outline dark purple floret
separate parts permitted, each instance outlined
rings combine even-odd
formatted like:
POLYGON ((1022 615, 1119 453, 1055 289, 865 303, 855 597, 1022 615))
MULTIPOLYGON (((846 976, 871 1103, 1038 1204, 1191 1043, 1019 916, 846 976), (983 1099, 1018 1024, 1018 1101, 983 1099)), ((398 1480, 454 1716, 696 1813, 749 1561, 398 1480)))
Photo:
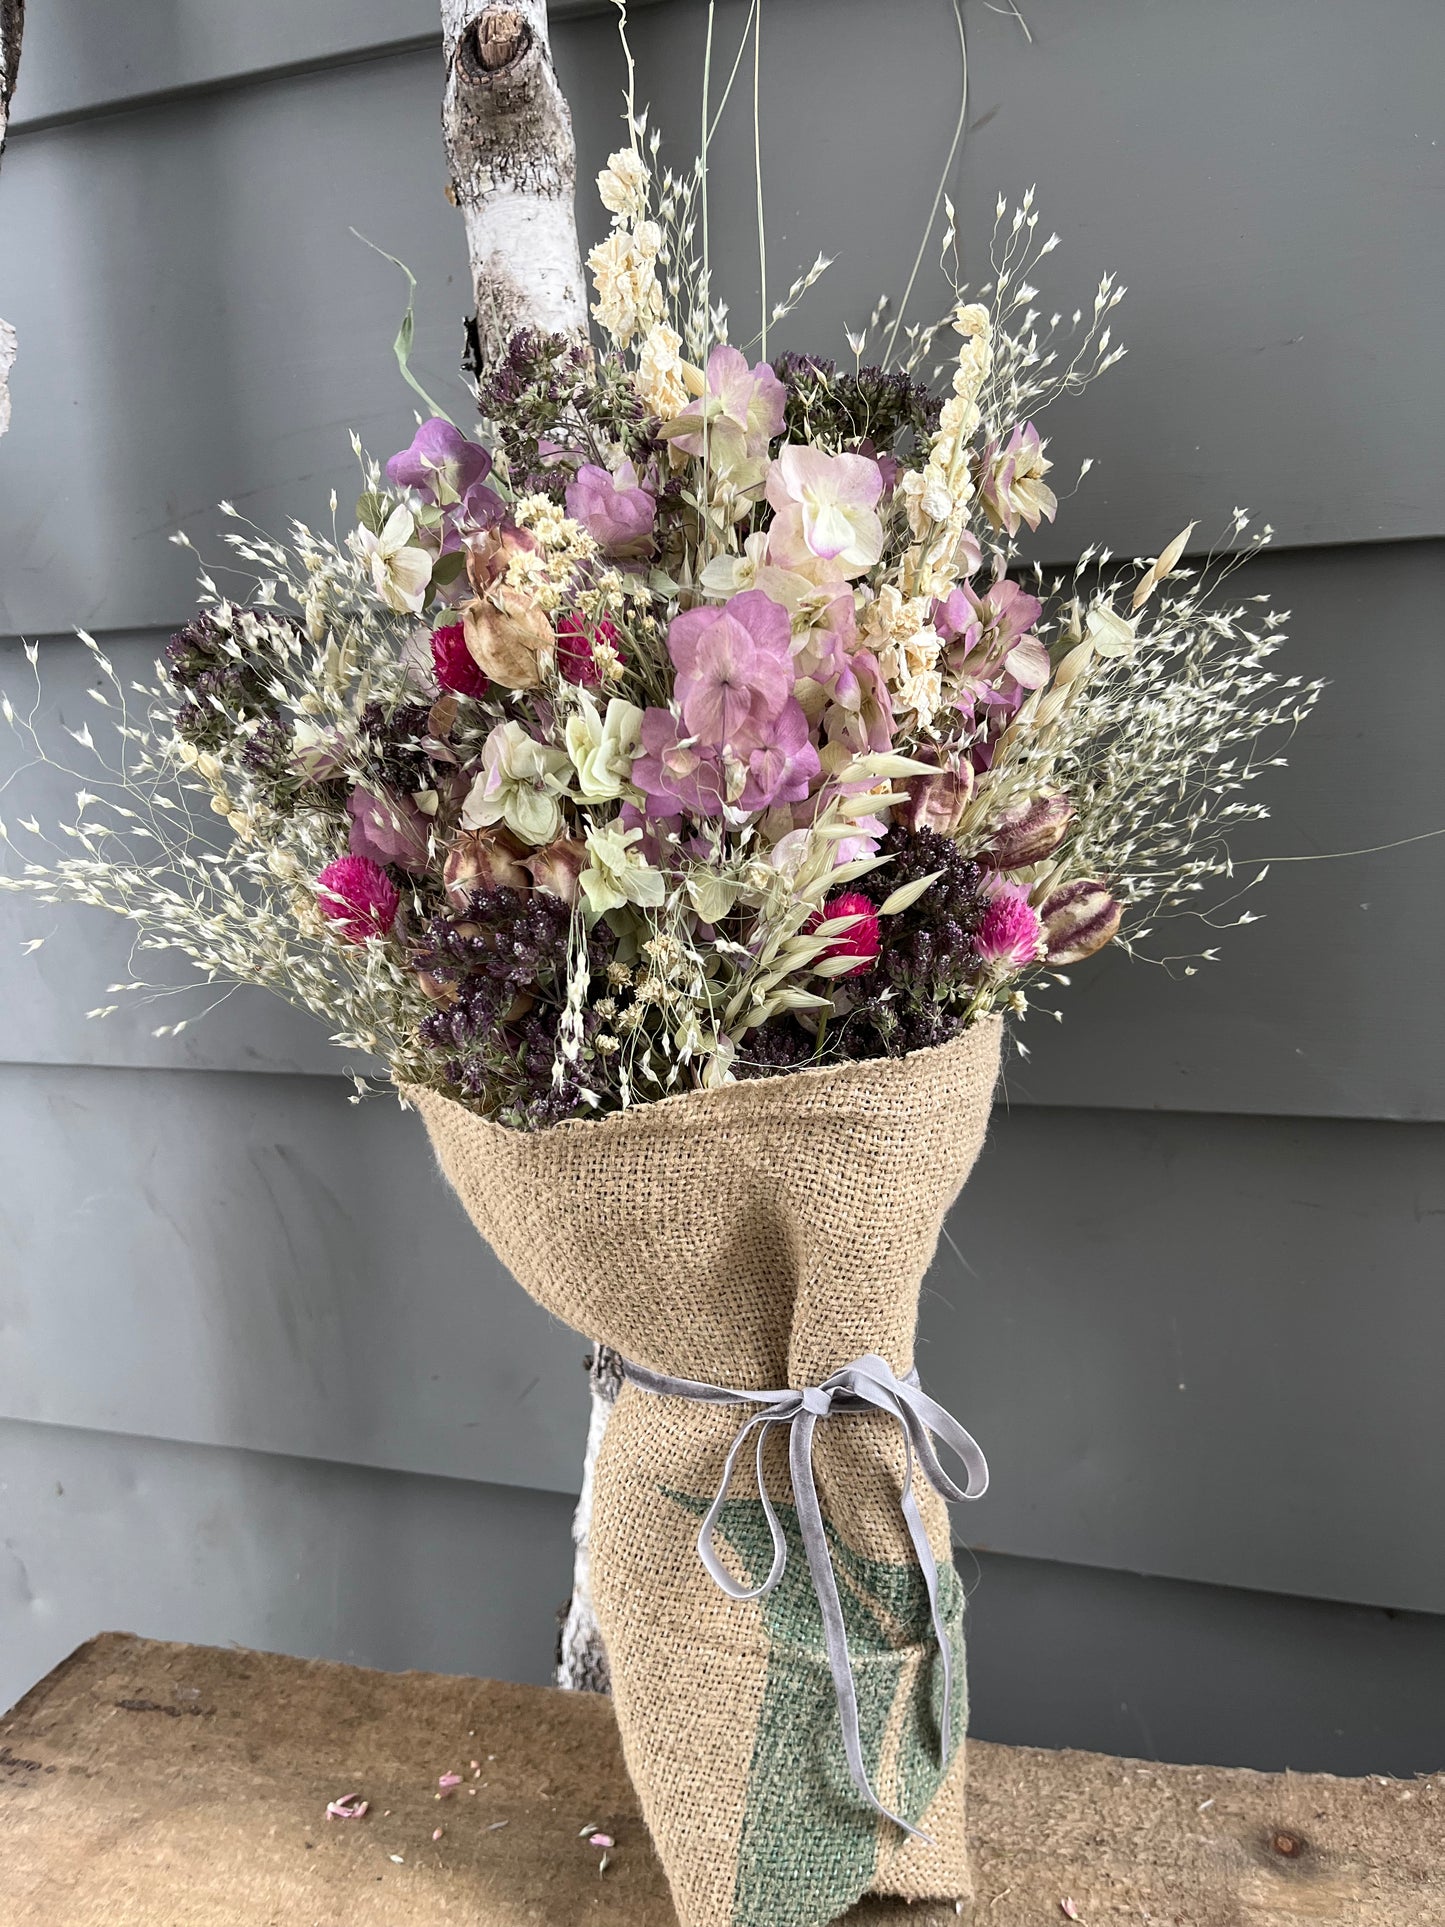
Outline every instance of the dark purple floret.
POLYGON ((179 735, 202 749, 217 750, 230 740, 240 723, 269 712, 273 706, 262 680, 253 667, 227 652, 228 631, 209 613, 201 613, 172 637, 165 648, 165 663, 172 683, 185 699, 178 707, 174 721, 179 735))
MULTIPOLYGON (((534 1125, 574 1114, 581 1100, 582 1078, 570 1071, 560 1086, 554 1083, 559 1018, 565 995, 572 910, 550 892, 502 887, 473 891, 459 910, 430 918, 412 949, 411 962, 424 976, 439 1005, 419 1026, 420 1042, 441 1057, 443 1075, 463 1096, 493 1114, 534 1125)), ((606 924, 599 924, 589 939, 589 960, 594 973, 604 970, 614 944, 606 924)), ((586 1015, 584 1046, 598 1026, 594 1012, 586 1015)))
POLYGON ((789 441, 804 441, 835 450, 867 442, 875 454, 895 453, 899 444, 921 445, 931 436, 939 420, 940 402, 924 385, 913 381, 901 371, 869 366, 852 373, 839 370, 833 360, 790 352, 779 357, 773 367, 787 390, 784 434, 789 441))
POLYGON ((242 751, 241 760, 245 766, 260 777, 276 782, 284 780, 290 772, 294 746, 293 731, 287 723, 274 716, 263 720, 248 738, 242 751))
POLYGON ((389 708, 375 701, 365 707, 359 720, 360 734, 368 752, 368 775, 377 785, 407 795, 430 786, 433 779, 431 760, 421 744, 428 733, 430 711, 426 705, 402 703, 389 708))
POLYGON ((660 447, 628 371, 618 357, 595 357, 586 345, 570 336, 525 329, 515 334, 498 360, 485 370, 475 355, 467 363, 478 376, 479 413, 492 422, 514 487, 521 492, 540 492, 558 499, 577 460, 597 461, 599 449, 618 444, 635 464, 644 464, 660 447), (558 463, 553 458, 560 452, 572 459, 558 463))

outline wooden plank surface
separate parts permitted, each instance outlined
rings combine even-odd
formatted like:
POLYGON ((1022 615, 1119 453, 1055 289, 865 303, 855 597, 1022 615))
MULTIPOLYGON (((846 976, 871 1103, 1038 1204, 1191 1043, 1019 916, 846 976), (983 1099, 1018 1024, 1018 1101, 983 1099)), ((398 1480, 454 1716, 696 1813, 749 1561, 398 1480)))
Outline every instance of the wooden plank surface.
MULTIPOLYGON (((421 1674, 398 1675, 104 1634, 75 1653, 0 1723, 0 1916, 36 1927, 277 1927, 417 1927, 450 1920, 474 1927, 671 1927, 674 1915, 623 1770, 608 1704, 534 1688, 421 1674), (365 1819, 327 1820, 327 1801, 357 1792, 372 1803, 365 1819), (439 1775, 460 1772, 461 1787, 438 1801, 439 1775), (590 1828, 614 1838, 605 1871, 590 1828)), ((1180 1767, 981 1745, 972 1747, 978 1927, 1029 1927, 1062 1920, 1168 1927, 1437 1927, 1445 1922, 1445 1775, 1409 1783, 1180 1767)), ((858 1927, 941 1927, 959 1917, 953 1904, 904 1908, 875 1904, 848 1917, 858 1927)))

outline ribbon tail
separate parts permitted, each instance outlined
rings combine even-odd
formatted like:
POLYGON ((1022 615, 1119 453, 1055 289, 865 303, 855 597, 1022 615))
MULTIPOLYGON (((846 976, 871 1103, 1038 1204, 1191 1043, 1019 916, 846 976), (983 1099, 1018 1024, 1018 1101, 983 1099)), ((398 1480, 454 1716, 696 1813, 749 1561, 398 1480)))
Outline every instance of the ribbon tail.
POLYGON ((846 1760, 856 1789, 867 1805, 911 1836, 933 1845, 930 1837, 882 1804, 874 1791, 864 1763, 855 1683, 847 1643, 845 1622, 812 1467, 812 1446, 816 1415, 804 1409, 793 1420, 789 1444, 790 1468, 801 1536, 821 1614, 825 1645, 834 1683, 846 1760))
POLYGON ((981 1496, 987 1485, 987 1465, 974 1439, 945 1409, 921 1391, 913 1375, 901 1381, 880 1357, 870 1354, 859 1361, 850 1374, 855 1389, 877 1407, 895 1417, 901 1429, 905 1452, 905 1476, 900 1500, 901 1510, 925 1585, 943 1676, 939 1762, 945 1769, 952 1755, 954 1671, 952 1642, 942 1608, 937 1563, 914 1491, 915 1469, 920 1464, 929 1483, 942 1496, 959 1500, 981 1496), (966 1466, 969 1479, 967 1489, 958 1487, 943 1471, 931 1442, 930 1430, 937 1430, 966 1466))
POLYGON ((911 1423, 900 1414, 906 1453, 906 1475, 901 1497, 901 1509, 925 1584, 935 1638, 938 1646, 943 1676, 940 1741, 940 1766, 946 1768, 952 1755, 954 1674, 952 1640, 941 1604, 937 1563, 913 1488, 915 1454, 911 1423))
POLYGON ((766 1412, 747 1421, 736 1436, 728 1453, 718 1491, 701 1525, 697 1540, 697 1549, 703 1565, 720 1589, 732 1599, 742 1602, 760 1598, 776 1586, 785 1567, 787 1548, 785 1535, 771 1503, 764 1479, 762 1448, 769 1426, 777 1421, 772 1414, 766 1412), (759 1430, 757 1467, 761 1500, 771 1533, 774 1555, 769 1575, 758 1587, 750 1588, 738 1584, 717 1553, 715 1539, 718 1523, 729 1492, 737 1459, 755 1428, 759 1430))

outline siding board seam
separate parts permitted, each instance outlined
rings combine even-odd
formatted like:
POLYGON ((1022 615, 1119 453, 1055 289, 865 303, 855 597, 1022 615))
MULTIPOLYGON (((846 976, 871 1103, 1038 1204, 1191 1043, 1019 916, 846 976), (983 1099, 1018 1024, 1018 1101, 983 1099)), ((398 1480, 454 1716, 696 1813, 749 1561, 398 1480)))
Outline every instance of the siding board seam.
POLYGON ((435 34, 412 36, 348 50, 336 51, 293 62, 245 70, 128 96, 119 96, 30 118, 18 117, 10 122, 9 142, 22 142, 27 136, 74 128, 205 100, 232 96, 276 82, 318 76, 384 60, 428 52, 441 53, 440 31, 435 34))
MULTIPOLYGON (((1257 1125, 1386 1126, 1445 1130, 1445 1118, 1383 1113, 1225 1110, 1168 1105, 1043 1102, 1006 1094, 996 1102, 995 1109, 1007 1116, 1014 1108, 1034 1116, 1050 1114, 1071 1118, 1092 1116, 1181 1118, 1257 1125)), ((334 1071, 298 1067, 272 1069, 248 1065, 132 1064, 64 1059, 35 1060, 0 1056, 0 1077, 7 1071, 78 1072, 112 1075, 230 1077, 324 1081, 347 1078, 351 1073, 344 1063, 334 1071)), ((372 1094, 375 1101, 388 1102, 389 1093, 385 1088, 372 1094)), ((374 1069, 359 1073, 379 1078, 383 1073, 374 1069)))
MULTIPOLYGON (((245 1456, 304 1467, 315 1465, 346 1471, 362 1471, 400 1479, 433 1480, 461 1487, 480 1488, 500 1493, 520 1493, 543 1500, 569 1498, 560 1488, 525 1485, 350 1456, 341 1460, 325 1454, 284 1451, 249 1444, 190 1439, 182 1435, 120 1431, 104 1426, 14 1416, 0 1411, 0 1426, 28 1427, 51 1432, 67 1432, 84 1437, 180 1448, 209 1455, 245 1456)), ((1226 1590, 1257 1598, 1336 1606, 1348 1610, 1408 1614, 1445 1622, 1445 1613, 1434 1607, 1326 1593, 1285 1591, 1229 1578, 1219 1579, 1074 1558, 1066 1559, 1039 1552, 1022 1553, 957 1538, 953 1540, 954 1557, 966 1566, 969 1556, 979 1552, 990 1558, 1092 1573, 1113 1574, 1148 1582, 1226 1590)))
MULTIPOLYGON (((353 47, 342 47, 290 62, 274 62, 128 95, 105 96, 71 107, 29 117, 22 111, 10 119, 8 140, 110 119, 133 112, 145 112, 202 99, 233 94, 258 85, 317 75, 379 60, 426 52, 441 53, 443 39, 438 31, 380 40, 353 47)), ((615 0, 553 0, 548 11, 558 23, 615 13, 615 0)), ((634 8, 661 4, 663 0, 631 0, 634 8)))

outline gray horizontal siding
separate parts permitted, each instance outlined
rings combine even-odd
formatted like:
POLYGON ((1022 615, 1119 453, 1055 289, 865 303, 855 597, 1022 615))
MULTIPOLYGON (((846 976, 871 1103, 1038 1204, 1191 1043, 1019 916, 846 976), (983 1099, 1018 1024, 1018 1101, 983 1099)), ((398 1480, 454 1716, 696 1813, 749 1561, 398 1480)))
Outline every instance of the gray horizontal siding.
POLYGON ((5 1495, 0 1545, 0 1706, 7 1706, 84 1639, 107 1628, 196 1643, 241 1645, 399 1670, 411 1668, 548 1682, 553 1661, 557 1609, 570 1591, 569 1504, 555 1495, 279 1458, 0 1421, 0 1481, 5 1495))
MULTIPOLYGON (((544 1681, 549 1675, 556 1606, 567 1588, 567 1503, 554 1495, 0 1421, 0 1469, 7 1505, 0 1555, 0 1708, 9 1704, 83 1639, 106 1627, 207 1644, 230 1643, 367 1665, 544 1681)), ((1237 1592, 1001 1556, 960 1557, 969 1596, 971 1730, 981 1738, 1023 1745, 1075 1746, 1145 1758, 1298 1770, 1409 1775, 1438 1768, 1445 1675, 1445 1620, 1237 1592)))
MULTIPOLYGON (((21 85, 12 130, 123 108, 188 91, 228 86, 269 74, 355 61, 406 48, 440 46, 437 0, 248 0, 240 8, 231 0, 183 0, 160 5, 157 0, 120 8, 101 0, 67 0, 64 6, 36 8, 27 22, 21 85)), ((555 23, 610 10, 612 0, 550 0, 549 13, 555 23)), ((633 12, 656 0, 630 0, 633 12)))
POLYGON ((1438 1448, 1438 1369, 1445 1338, 1445 1130, 1438 1126, 1021 1110, 997 1117, 985 1154, 955 1210, 924 1296, 920 1368, 990 1449, 996 1482, 985 1501, 961 1510, 955 1524, 971 1541, 1008 1552, 1433 1612, 1445 1606, 1445 1547, 1421 1525, 1445 1505, 1445 1457, 1438 1448))
MULTIPOLYGON (((994 195, 1036 182, 1064 245, 1047 264, 1052 299, 1086 301, 1105 266, 1136 287, 1120 319, 1136 349, 1106 383, 1056 417, 1057 453, 1064 483, 1085 451, 1099 466, 1046 545, 1056 555, 1098 536, 1123 553, 1152 553, 1191 516, 1211 535, 1244 500, 1291 544, 1441 533, 1434 333, 1441 256, 1430 189, 1445 161, 1431 141, 1445 14, 1421 0, 1366 14, 1340 0, 1314 12, 1308 34, 1289 0, 1179 10, 1128 0, 1086 13, 1040 0, 1029 46, 1011 18, 973 10, 975 124, 955 186, 965 249, 981 270, 994 195), (1414 245, 1401 249, 1379 206, 1408 209, 1414 245)), ((327 486, 352 487, 347 428, 384 452, 407 425, 411 399, 387 367, 401 293, 395 272, 351 238, 353 226, 408 260, 422 281, 417 365, 436 395, 463 401, 454 376, 459 319, 468 304, 460 222, 448 204, 437 124, 438 60, 408 55, 14 139, 0 202, 0 258, 27 264, 3 294, 22 341, 13 426, 0 467, 0 629, 48 632, 75 621, 111 629, 169 624, 188 596, 186 559, 162 540, 179 521, 204 536, 222 496, 274 528, 292 512, 323 516, 327 486)), ((953 122, 957 85, 948 12, 912 3, 880 46, 874 5, 832 0, 822 62, 814 7, 785 0, 768 10, 767 171, 775 274, 822 247, 837 265, 775 341, 835 350, 885 287, 901 291, 953 122), (870 75, 869 139, 840 107, 846 75, 870 75)), ((606 18, 559 29, 558 66, 575 104, 584 183, 617 135, 618 58, 606 18)), ((714 260, 745 340, 754 308, 748 136, 740 114, 718 134, 714 260)), ((691 141, 701 7, 663 5, 639 25, 640 86, 691 141)), ((941 306, 941 284, 926 275, 919 312, 941 306)))
MULTIPOLYGON (((1342 1772, 1436 1766, 1442 1621, 1399 1611, 1445 1612, 1435 1363, 1441 1354, 1442 1136, 1441 1119, 1442 1031, 1433 1000, 1445 839, 1339 863, 1280 864, 1217 968, 1181 984, 1108 955, 1077 974, 1062 1027, 1037 1023, 925 1294, 922 1367, 989 1448, 995 1489, 957 1525, 983 1552, 973 1611, 975 1726, 993 1738, 1342 1772)), ((0 900, 0 1699, 103 1624, 402 1665, 545 1677, 583 1431, 582 1342, 535 1310, 483 1250, 432 1170, 418 1126, 385 1101, 345 1108, 332 1054, 310 1020, 243 995, 176 1041, 149 1037, 169 1005, 87 1026, 79 1015, 129 970, 119 924, 0 900)), ((1098 465, 1043 546, 1053 558, 1094 539, 1147 554, 1195 514, 1208 535, 1244 500, 1288 543, 1254 577, 1295 610, 1293 667, 1335 682, 1242 856, 1353 849, 1439 828, 1440 543, 1438 468, 1442 10, 1433 1, 1223 0, 1211 9, 1031 0, 1026 20, 970 0, 971 131, 953 183, 968 267, 977 275, 995 193, 1038 183, 1042 218, 1064 236, 1045 287, 1065 307, 1111 266, 1134 288, 1118 319, 1133 352, 1106 383, 1050 423, 1063 485, 1086 452, 1098 465)), ((14 429, 0 447, 0 636, 39 633, 63 709, 84 714, 81 654, 56 635, 83 622, 142 658, 191 605, 190 567, 163 538, 181 523, 215 556, 220 496, 274 529, 354 489, 348 428, 383 455, 407 437, 413 400, 388 369, 401 289, 350 226, 407 259, 422 280, 415 365, 432 392, 466 406, 454 372, 468 277, 438 135, 439 66, 430 0, 109 7, 32 8, 16 135, 0 183, 0 309, 21 326, 14 429)), ((957 104, 949 10, 834 1, 768 0, 763 87, 770 261, 779 280, 821 246, 837 263, 774 343, 835 351, 884 287, 901 290, 957 104)), ((616 137, 621 68, 608 17, 558 25, 558 63, 577 116, 585 239, 598 230, 588 180, 616 137)), ((744 340, 756 305, 747 114, 736 110, 715 147, 713 255, 744 340)), ((706 9, 677 3, 636 22, 640 91, 688 150, 706 9)), ((717 20, 730 47, 746 8, 724 0, 717 20)), ((14 684, 15 643, 0 641, 0 682, 14 684)))
MULTIPOLYGON (((1033 1110, 1002 1111, 925 1289, 919 1360, 930 1386, 982 1438, 995 1466, 992 1492, 956 1522, 972 1543, 1006 1552, 1397 1607, 1445 1611, 1445 1546, 1417 1526, 1445 1504, 1445 1464, 1437 1448, 1438 1361, 1445 1347, 1445 1130, 1439 1127, 1033 1110)), ((0 1139, 9 1147, 0 1217, 0 1415, 572 1492, 583 1434, 582 1342, 533 1307, 476 1238, 431 1165, 421 1126, 386 1098, 350 1109, 334 1080, 9 1067, 0 1070, 0 1139)))
POLYGON ((0 1140, 9 1148, 0 1206, 0 1415, 556 1489, 575 1489, 586 1427, 585 1345, 517 1290, 434 1177, 423 1130, 390 1099, 349 1108, 343 1083, 325 1080, 53 1069, 0 1071, 0 1140))
POLYGON ((1445 1701, 1445 1619, 1349 1607, 984 1554, 968 1599, 970 1728, 977 1737, 1011 1744, 1079 1748, 1127 1757, 1360 1776, 1375 1773, 1408 1776, 1436 1771, 1445 1751, 1439 1712, 1445 1701))
MULTIPOLYGON (((1058 1025, 1040 1015, 1021 1032, 1031 1056, 1011 1061, 1007 1087, 1014 1102, 1217 1112, 1437 1119, 1445 1117, 1445 1026, 1439 1022, 1436 961, 1445 945, 1445 836, 1372 855, 1332 861, 1280 862, 1248 903, 1263 922, 1219 936, 1187 921, 1161 941, 1163 951, 1218 945, 1222 960, 1187 980, 1111 951, 1073 974, 1073 986, 1052 998, 1065 1013, 1058 1025)), ((1257 785, 1274 818, 1236 837, 1242 878, 1255 874, 1253 856, 1302 857, 1381 846, 1445 824, 1438 737, 1445 706, 1445 654, 1435 640, 1445 581, 1445 543, 1421 543, 1265 554, 1235 584, 1243 592, 1267 591, 1293 616, 1283 670, 1331 680, 1322 708, 1288 748, 1290 766, 1257 785), (1388 647, 1408 700, 1379 700, 1362 696, 1362 649, 1388 647)), ((129 979, 130 928, 92 911, 49 910, 0 894, 0 1060, 336 1072, 345 1067, 317 1024, 266 995, 242 993, 178 1038, 154 1039, 153 1028, 207 1001, 190 994, 173 1008, 134 1004, 98 1024, 83 1012, 111 1001, 105 986, 129 979), (25 957, 21 943, 48 934, 45 949, 25 957)), ((53 723, 99 719, 83 691, 93 672, 88 654, 71 640, 46 639, 41 656, 53 723)), ((75 781, 32 771, 0 795, 0 812, 13 824, 32 808, 45 821, 70 807, 75 781)), ((117 640, 110 650, 125 678, 148 676, 161 636, 117 640)), ((31 678, 17 645, 0 643, 0 684, 20 700, 31 678)), ((19 745, 0 732, 0 783, 15 767, 19 745)), ((166 960, 147 956, 140 975, 167 981, 166 960)))

